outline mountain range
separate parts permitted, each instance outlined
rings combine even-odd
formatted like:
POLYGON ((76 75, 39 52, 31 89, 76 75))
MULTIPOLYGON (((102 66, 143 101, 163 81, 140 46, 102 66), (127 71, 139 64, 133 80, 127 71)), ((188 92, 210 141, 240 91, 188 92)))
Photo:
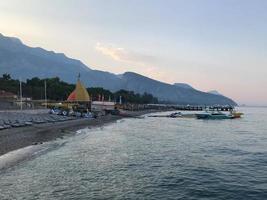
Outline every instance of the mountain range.
POLYGON ((217 95, 224 96, 216 90, 210 90, 212 91, 208 91, 208 93, 217 95))
POLYGON ((62 53, 57 53, 43 49, 38 47, 34 48, 28 46, 24 44, 17 38, 4 36, 0 33, 0 74, 9 73, 12 77, 25 79, 35 77, 43 78, 54 77, 56 76, 69 83, 75 83, 77 79, 77 75, 81 73, 83 83, 88 87, 102 87, 109 90, 114 91, 122 89, 133 91, 141 94, 145 92, 151 94, 159 99, 160 101, 178 104, 191 104, 212 105, 216 104, 225 105, 238 105, 231 99, 224 96, 200 91, 195 89, 188 84, 182 83, 169 84, 152 79, 133 72, 127 72, 119 75, 104 71, 94 70, 82 63, 81 61, 67 57, 62 53))

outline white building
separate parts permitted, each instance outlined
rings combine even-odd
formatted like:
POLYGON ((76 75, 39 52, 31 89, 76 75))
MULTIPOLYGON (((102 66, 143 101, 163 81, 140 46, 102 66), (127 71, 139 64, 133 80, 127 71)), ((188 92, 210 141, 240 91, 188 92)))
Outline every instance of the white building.
POLYGON ((94 112, 109 111, 114 110, 115 108, 115 104, 114 102, 100 101, 93 101, 91 105, 91 110, 94 112))

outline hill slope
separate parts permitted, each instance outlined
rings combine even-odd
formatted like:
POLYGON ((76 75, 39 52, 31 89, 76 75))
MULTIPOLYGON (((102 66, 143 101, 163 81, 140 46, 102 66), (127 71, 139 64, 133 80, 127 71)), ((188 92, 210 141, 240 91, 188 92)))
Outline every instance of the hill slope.
POLYGON ((157 97, 162 101, 170 102, 174 102, 182 104, 195 104, 208 105, 219 104, 224 105, 228 104, 233 105, 237 105, 234 101, 226 97, 216 95, 203 92, 190 88, 179 87, 176 85, 172 85, 151 79, 141 75, 134 73, 130 72, 126 72, 122 77, 123 83, 123 88, 129 90, 133 90, 139 93, 147 92, 157 97))
POLYGON ((0 34, 0 74, 7 73, 11 74, 12 77, 25 79, 34 77, 36 76, 42 78, 59 76, 58 77, 67 82, 75 83, 79 73, 81 73, 83 82, 89 87, 102 87, 114 91, 121 89, 131 90, 135 92, 142 93, 146 92, 152 94, 161 101, 183 104, 203 104, 207 105, 218 104, 227 105, 225 104, 237 105, 234 101, 226 97, 207 93, 196 90, 192 88, 188 88, 183 84, 178 84, 172 85, 151 79, 135 73, 127 72, 121 75, 118 75, 110 73, 91 69, 78 60, 66 57, 64 54, 51 51, 47 51, 41 48, 34 48, 24 45, 18 38, 6 37, 0 34))

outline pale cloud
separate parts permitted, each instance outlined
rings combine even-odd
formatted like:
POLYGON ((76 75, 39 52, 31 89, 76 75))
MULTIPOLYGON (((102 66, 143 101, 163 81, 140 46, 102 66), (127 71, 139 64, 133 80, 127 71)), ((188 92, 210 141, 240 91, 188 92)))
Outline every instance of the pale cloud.
POLYGON ((127 50, 123 47, 119 47, 113 44, 105 44, 98 42, 95 47, 95 50, 105 56, 112 59, 112 60, 120 63, 121 64, 126 65, 131 68, 130 70, 158 80, 164 81, 169 83, 171 82, 175 82, 175 79, 172 74, 173 74, 163 67, 165 65, 162 59, 155 57, 157 56, 147 55, 143 53, 138 53, 133 51, 127 50))
POLYGON ((124 48, 117 47, 113 47, 113 46, 109 44, 110 45, 106 45, 99 43, 97 43, 95 49, 99 52, 106 56, 108 56, 112 58, 113 60, 118 61, 123 61, 127 60, 127 53, 124 48))
POLYGON ((147 55, 143 54, 145 53, 138 53, 133 51, 127 50, 126 49, 122 47, 118 47, 112 44, 106 44, 100 43, 98 42, 95 47, 96 51, 107 57, 111 58, 114 61, 120 62, 120 64, 123 64, 128 66, 132 69, 131 70, 136 72, 147 76, 152 77, 155 79, 166 80, 168 80, 169 75, 162 71, 160 67, 158 66, 159 60, 155 56, 147 55))
POLYGON ((151 62, 155 61, 157 59, 153 56, 147 55, 128 50, 122 47, 118 47, 114 45, 110 44, 106 44, 100 43, 98 42, 95 47, 96 51, 97 51, 106 56, 112 59, 112 60, 124 63, 131 64, 137 66, 146 67, 151 65, 151 62))

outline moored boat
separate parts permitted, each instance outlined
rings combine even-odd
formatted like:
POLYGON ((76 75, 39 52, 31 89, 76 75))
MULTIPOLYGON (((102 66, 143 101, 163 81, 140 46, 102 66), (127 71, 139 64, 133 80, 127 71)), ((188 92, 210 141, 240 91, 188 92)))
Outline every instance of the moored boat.
POLYGON ((231 115, 233 115, 233 118, 241 118, 242 115, 245 115, 243 113, 235 111, 231 112, 231 115))
POLYGON ((235 117, 231 114, 227 115, 227 114, 220 112, 208 112, 204 113, 200 113, 196 114, 197 119, 232 119, 235 117))

